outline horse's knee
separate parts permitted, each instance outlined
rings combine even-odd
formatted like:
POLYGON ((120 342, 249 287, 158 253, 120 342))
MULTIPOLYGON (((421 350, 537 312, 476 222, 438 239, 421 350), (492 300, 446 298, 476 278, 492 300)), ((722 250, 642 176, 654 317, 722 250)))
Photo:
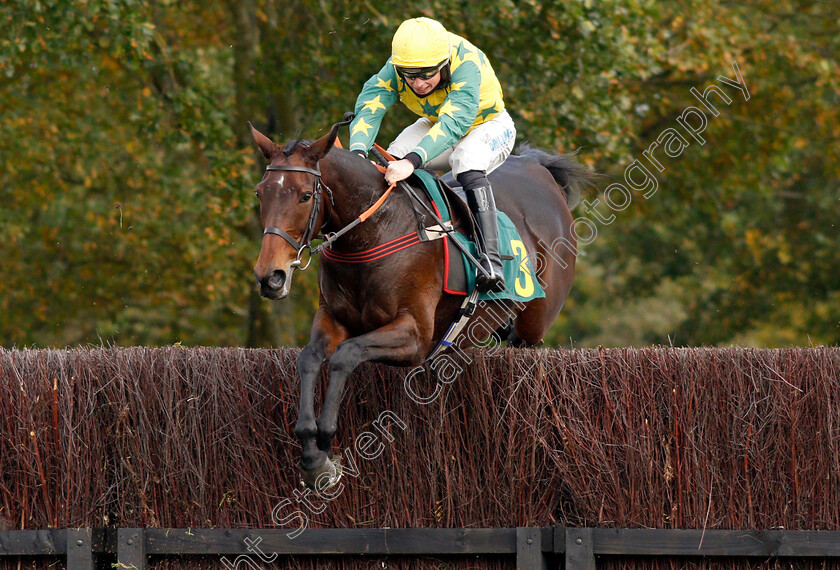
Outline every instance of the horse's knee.
POLYGON ((331 375, 335 374, 348 375, 360 364, 363 359, 362 350, 356 343, 352 341, 346 341, 339 346, 329 360, 329 367, 331 375))

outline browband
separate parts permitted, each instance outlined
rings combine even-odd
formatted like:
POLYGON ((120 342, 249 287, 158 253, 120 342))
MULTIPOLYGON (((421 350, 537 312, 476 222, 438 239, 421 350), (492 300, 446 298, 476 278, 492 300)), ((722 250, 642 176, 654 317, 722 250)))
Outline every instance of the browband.
POLYGON ((283 165, 266 165, 266 171, 294 171, 308 173, 320 177, 321 173, 319 168, 313 169, 306 167, 301 166, 283 165))

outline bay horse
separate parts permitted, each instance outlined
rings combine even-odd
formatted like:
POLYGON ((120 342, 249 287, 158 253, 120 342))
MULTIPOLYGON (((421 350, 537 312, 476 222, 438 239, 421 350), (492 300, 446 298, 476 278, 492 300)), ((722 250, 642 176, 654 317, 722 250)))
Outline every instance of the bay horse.
MULTIPOLYGON (((302 446, 301 470, 303 482, 311 488, 332 486, 340 476, 331 447, 336 432, 340 400, 348 377, 361 362, 370 361, 396 366, 420 366, 456 318, 464 297, 444 292, 444 240, 422 242, 368 263, 346 263, 321 256, 318 271, 320 294, 308 344, 300 352, 297 363, 301 392, 295 433, 302 446), (329 381, 321 415, 315 416, 315 387, 324 362, 328 361, 329 381)), ((253 138, 269 163, 263 178, 256 188, 264 234, 254 272, 262 297, 278 300, 289 295, 293 271, 300 268, 302 254, 316 234, 338 231, 354 221, 369 206, 382 197, 388 186, 376 165, 356 154, 334 146, 339 127, 347 123, 335 123, 329 133, 313 142, 294 140, 282 147, 251 126, 253 138)), ((533 268, 546 294, 524 304, 510 305, 512 329, 507 340, 514 345, 532 346, 540 343, 563 306, 572 286, 576 250, 570 207, 574 207, 581 183, 587 183, 588 171, 568 155, 557 156, 529 148, 520 155, 513 155, 489 176, 499 209, 509 216, 520 233, 530 259, 556 260, 533 268), (572 245, 549 253, 548 249, 558 242, 572 245)), ((330 245, 332 251, 347 255, 364 251, 417 230, 417 220, 409 195, 396 190, 368 220, 355 226, 330 245)), ((480 304, 473 319, 482 317, 480 304)))

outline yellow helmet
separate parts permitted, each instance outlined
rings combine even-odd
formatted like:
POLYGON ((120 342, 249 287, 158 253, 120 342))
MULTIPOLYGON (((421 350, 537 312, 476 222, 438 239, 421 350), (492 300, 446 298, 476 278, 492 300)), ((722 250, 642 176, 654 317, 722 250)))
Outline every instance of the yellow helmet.
POLYGON ((392 62, 396 67, 419 68, 436 66, 450 57, 449 34, 440 22, 424 17, 405 20, 399 27, 392 40, 392 62))

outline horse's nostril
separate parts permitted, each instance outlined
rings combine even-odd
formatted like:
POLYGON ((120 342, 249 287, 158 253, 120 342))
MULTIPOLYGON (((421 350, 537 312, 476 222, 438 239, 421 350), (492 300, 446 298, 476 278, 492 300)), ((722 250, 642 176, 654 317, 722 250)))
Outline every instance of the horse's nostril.
POLYGON ((259 272, 255 271, 255 275, 261 296, 271 299, 277 299, 285 297, 284 289, 288 287, 287 279, 288 275, 286 271, 277 269, 261 277, 259 272))
POLYGON ((278 290, 282 288, 285 282, 286 278, 286 272, 282 270, 274 270, 268 277, 266 281, 266 285, 272 290, 278 290))

